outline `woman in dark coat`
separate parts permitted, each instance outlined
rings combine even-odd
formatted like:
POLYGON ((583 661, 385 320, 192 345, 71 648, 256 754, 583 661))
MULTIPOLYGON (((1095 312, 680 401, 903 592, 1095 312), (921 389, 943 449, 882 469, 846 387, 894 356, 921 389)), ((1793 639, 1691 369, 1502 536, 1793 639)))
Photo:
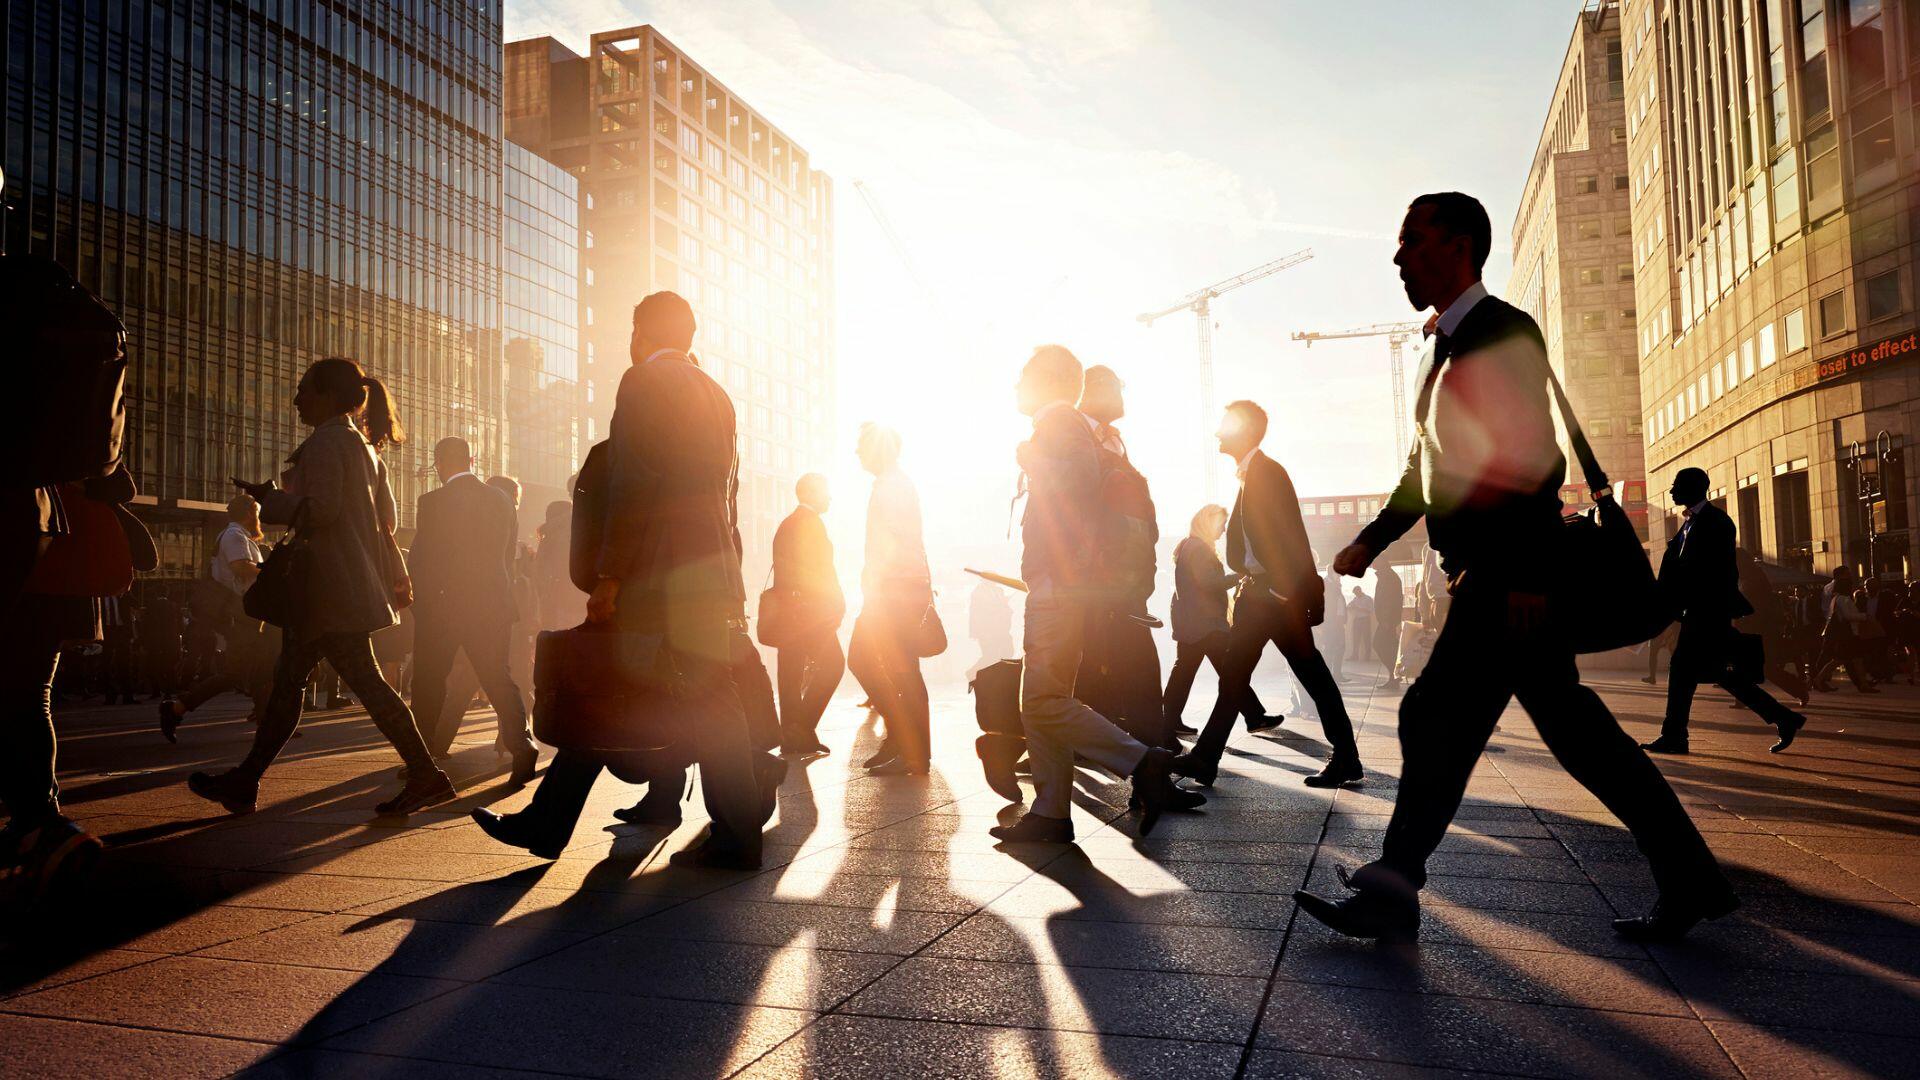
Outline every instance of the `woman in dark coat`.
POLYGON ((264 521, 290 525, 308 544, 304 601, 293 625, 286 627, 269 697, 250 752, 238 767, 222 774, 193 773, 189 789, 237 814, 254 810, 260 778, 298 727, 308 680, 323 658, 337 671, 405 761, 407 782, 402 792, 375 808, 382 814, 405 814, 454 797, 453 783, 432 761, 407 705, 381 675, 371 643, 372 634, 396 624, 396 608, 411 603, 411 584, 392 536, 397 517, 385 466, 376 449, 403 439, 386 386, 348 358, 328 358, 315 362, 301 379, 293 401, 302 421, 314 430, 292 456, 281 487, 268 483, 240 485, 262 505, 264 521), (364 433, 354 420, 364 409, 364 433))
MULTIPOLYGON (((1196 730, 1183 723, 1182 715, 1202 659, 1212 663, 1217 675, 1228 651, 1228 593, 1238 577, 1225 571, 1215 549, 1227 525, 1228 511, 1217 504, 1207 504, 1192 519, 1190 535, 1179 543, 1174 552, 1175 592, 1172 603, 1172 632, 1176 647, 1176 659, 1163 694, 1163 708, 1168 724, 1181 734, 1194 734, 1196 730)), ((1257 696, 1249 689, 1241 710, 1251 730, 1271 726, 1257 696)))

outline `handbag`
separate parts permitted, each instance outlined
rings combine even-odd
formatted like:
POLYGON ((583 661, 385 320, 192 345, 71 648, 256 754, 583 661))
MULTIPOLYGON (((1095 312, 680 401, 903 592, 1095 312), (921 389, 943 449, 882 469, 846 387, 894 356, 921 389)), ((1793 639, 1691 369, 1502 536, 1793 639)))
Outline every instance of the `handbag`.
POLYGON ((303 533, 307 504, 303 499, 293 513, 287 534, 272 546, 260 566, 260 572, 242 597, 242 609, 248 617, 284 629, 290 629, 301 621, 307 609, 312 557, 309 540, 303 533))
POLYGON ((1652 639, 1672 620, 1659 595, 1656 576, 1636 529, 1614 497, 1611 483, 1596 458, 1559 381, 1549 363, 1547 375, 1570 442, 1595 503, 1589 511, 1565 516, 1560 578, 1550 586, 1549 613, 1553 623, 1576 653, 1596 653, 1636 645, 1652 639))
POLYGON ((58 499, 68 530, 52 538, 34 566, 24 591, 41 595, 77 597, 107 597, 124 595, 131 589, 135 568, 128 532, 123 527, 112 504, 86 497, 82 483, 71 482, 58 485, 58 499))
POLYGON ((948 638, 943 624, 936 609, 933 599, 929 597, 917 623, 909 629, 907 643, 912 649, 914 655, 920 658, 931 658, 941 654, 948 648, 948 638))
MULTIPOLYGON (((779 649, 791 644, 795 628, 793 624, 800 598, 796 591, 774 587, 770 584, 761 591, 756 610, 755 633, 760 644, 769 648, 779 649)), ((768 578, 770 583, 773 571, 769 567, 768 578)))
POLYGON ((664 749, 675 744, 688 724, 700 722, 687 681, 664 635, 583 626, 539 633, 535 646, 533 732, 540 741, 560 749, 607 753, 626 753, 664 749))

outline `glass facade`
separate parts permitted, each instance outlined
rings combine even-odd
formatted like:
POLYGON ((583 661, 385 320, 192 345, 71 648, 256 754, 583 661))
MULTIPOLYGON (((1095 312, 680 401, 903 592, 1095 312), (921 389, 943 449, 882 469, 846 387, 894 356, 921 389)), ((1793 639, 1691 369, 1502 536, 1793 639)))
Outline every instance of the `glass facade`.
POLYGON ((10 0, 0 18, 5 247, 57 258, 118 311, 131 333, 130 459, 142 489, 162 510, 211 511, 230 495, 229 474, 270 478, 302 436, 290 401, 305 365, 326 354, 354 356, 392 386, 413 441, 387 453, 404 522, 409 522, 433 441, 450 433, 468 436, 486 467, 505 461, 506 378, 501 330, 501 0, 309 0, 10 0))
POLYGON ((579 209, 578 180, 567 171, 510 141, 504 147, 505 219, 503 225, 502 323, 507 370, 505 470, 523 484, 522 523, 539 520, 548 501, 569 497, 569 480, 579 460, 580 412, 579 209))
POLYGON ((582 206, 582 373, 586 400, 583 440, 603 438, 620 377, 627 369, 632 306, 647 292, 672 288, 691 302, 700 325, 694 352, 733 396, 738 414, 742 469, 741 528, 749 560, 763 559, 798 474, 826 466, 829 454, 851 452, 833 445, 832 181, 811 167, 806 151, 649 26, 593 34, 585 58, 546 37, 506 45, 506 133, 579 177, 582 206))

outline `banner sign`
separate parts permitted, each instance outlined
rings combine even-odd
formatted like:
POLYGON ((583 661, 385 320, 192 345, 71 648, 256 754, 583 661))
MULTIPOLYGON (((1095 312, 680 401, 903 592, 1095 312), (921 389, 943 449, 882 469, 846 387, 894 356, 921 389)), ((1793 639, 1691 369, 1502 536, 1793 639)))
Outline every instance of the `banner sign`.
POLYGON ((1811 377, 1805 383, 1824 383, 1858 372, 1913 358, 1920 353, 1920 331, 1912 331, 1855 348, 1836 356, 1820 361, 1811 368, 1811 377))

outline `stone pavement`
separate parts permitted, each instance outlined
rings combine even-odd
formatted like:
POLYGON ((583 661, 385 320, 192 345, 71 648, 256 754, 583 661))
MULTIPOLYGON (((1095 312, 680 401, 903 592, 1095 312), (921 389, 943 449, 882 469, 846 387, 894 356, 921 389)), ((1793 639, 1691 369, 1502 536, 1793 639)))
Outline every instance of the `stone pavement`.
MULTIPOLYGON (((360 712, 317 714, 267 781, 258 814, 231 819, 185 792, 187 771, 234 762, 248 734, 238 699, 223 699, 166 746, 144 708, 70 708, 60 716, 68 806, 113 845, 95 897, 58 924, 12 925, 0 941, 0 1076, 334 1075, 881 1076, 1746 1076, 1920 1075, 1920 690, 1822 696, 1792 753, 1769 757, 1770 732, 1710 691, 1697 703, 1693 756, 1661 762, 1742 890, 1746 906, 1678 946, 1647 949, 1615 939, 1607 920, 1649 906, 1650 882, 1625 832, 1557 768, 1518 709, 1507 714, 1433 871, 1421 945, 1403 952, 1336 939, 1294 911, 1294 888, 1334 889, 1334 871, 1375 853, 1395 789, 1394 703, 1357 676, 1346 684, 1370 773, 1365 787, 1328 795, 1299 784, 1326 750, 1313 726, 1290 720, 1275 739, 1239 735, 1205 813, 1168 817, 1147 841, 1118 810, 1125 789, 1089 774, 1076 814, 1078 848, 997 852, 984 832, 1006 809, 979 778, 969 698, 958 689, 936 695, 937 774, 926 780, 850 776, 876 738, 849 697, 835 704, 822 731, 835 753, 789 777, 762 873, 687 872, 665 863, 700 827, 694 820, 670 834, 604 823, 634 792, 604 777, 565 857, 548 863, 494 844, 465 819, 472 805, 518 808, 529 796, 500 787, 486 715, 470 715, 456 762, 469 774, 462 803, 400 823, 371 815, 397 761, 360 712)), ((1652 736, 1662 693, 1619 675, 1594 680, 1635 736, 1652 736)), ((1270 658, 1265 691, 1285 700, 1283 666, 1270 658)))

